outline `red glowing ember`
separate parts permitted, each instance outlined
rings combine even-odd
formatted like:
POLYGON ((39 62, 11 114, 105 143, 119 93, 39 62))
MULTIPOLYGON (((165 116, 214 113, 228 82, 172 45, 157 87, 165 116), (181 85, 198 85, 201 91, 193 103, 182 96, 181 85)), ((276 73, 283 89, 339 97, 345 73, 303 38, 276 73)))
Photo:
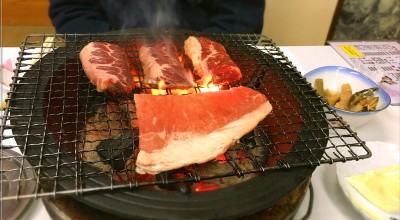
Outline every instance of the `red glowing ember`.
POLYGON ((206 181, 202 181, 198 183, 195 189, 196 192, 209 191, 215 190, 219 188, 219 185, 211 182, 206 181))

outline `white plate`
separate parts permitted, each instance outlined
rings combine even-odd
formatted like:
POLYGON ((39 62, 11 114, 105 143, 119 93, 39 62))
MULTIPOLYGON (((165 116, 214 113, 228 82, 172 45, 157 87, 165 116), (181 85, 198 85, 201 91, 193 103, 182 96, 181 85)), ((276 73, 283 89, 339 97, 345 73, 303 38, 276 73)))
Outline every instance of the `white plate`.
POLYGON ((392 214, 385 212, 374 205, 366 199, 356 190, 350 185, 346 179, 346 177, 363 174, 368 171, 374 170, 396 164, 400 164, 400 155, 399 146, 395 144, 388 143, 382 142, 366 142, 367 147, 371 150, 372 154, 371 158, 366 159, 357 161, 351 161, 344 163, 336 163, 336 171, 340 187, 341 187, 345 195, 353 205, 357 211, 358 211, 367 219, 400 219, 400 213, 392 214), (359 207, 363 206, 364 208, 359 207))
MULTIPOLYGON (((1 196, 6 197, 12 197, 16 198, 20 195, 29 195, 35 193, 35 189, 36 184, 35 175, 31 165, 26 160, 21 158, 23 156, 16 152, 9 149, 1 149, 0 154, 0 161, 1 165, 0 167, 2 182, 1 192, 1 196)), ((9 200, 2 201, 0 216, 1 219, 17 219, 25 210, 32 200, 32 199, 13 199, 9 200)))

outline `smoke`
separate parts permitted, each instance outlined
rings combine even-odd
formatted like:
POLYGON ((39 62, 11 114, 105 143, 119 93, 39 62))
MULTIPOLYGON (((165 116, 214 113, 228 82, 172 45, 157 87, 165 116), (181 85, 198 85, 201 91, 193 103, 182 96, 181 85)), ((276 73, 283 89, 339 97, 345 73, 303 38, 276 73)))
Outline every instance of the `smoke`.
MULTIPOLYGON (((163 28, 169 28, 178 27, 180 23, 179 19, 179 15, 175 14, 180 10, 176 3, 176 0, 139 0, 135 1, 122 1, 127 3, 125 7, 130 7, 131 10, 125 10, 127 13, 120 15, 120 19, 122 19, 122 29, 138 27, 163 28)), ((114 1, 116 0, 109 0, 114 1)))
POLYGON ((179 20, 176 14, 175 8, 176 2, 176 0, 165 0, 161 1, 158 1, 155 8, 156 8, 154 16, 151 16, 147 17, 149 23, 151 27, 175 27, 179 25, 179 20))

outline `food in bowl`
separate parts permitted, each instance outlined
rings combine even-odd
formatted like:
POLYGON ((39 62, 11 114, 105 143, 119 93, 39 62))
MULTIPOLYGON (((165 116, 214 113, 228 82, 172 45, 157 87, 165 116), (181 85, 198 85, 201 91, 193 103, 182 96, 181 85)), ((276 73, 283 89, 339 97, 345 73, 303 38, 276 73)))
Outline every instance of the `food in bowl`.
POLYGON ((380 89, 377 87, 375 87, 364 89, 354 93, 349 83, 342 84, 340 91, 332 91, 329 89, 324 89, 323 83, 323 79, 317 78, 314 83, 314 87, 317 91, 317 93, 321 95, 328 103, 328 104, 344 110, 347 110, 355 112, 375 111, 377 104, 379 100, 379 97, 375 96, 375 92, 380 89))
MULTIPOLYGON (((358 71, 349 68, 338 66, 325 66, 314 69, 306 74, 305 75, 306 80, 312 85, 314 84, 316 79, 322 79, 324 90, 333 94, 341 91, 343 84, 350 84, 352 91, 366 92, 362 90, 374 88, 379 88, 373 91, 374 96, 379 98, 376 103, 375 110, 365 111, 352 111, 339 108, 326 100, 329 105, 335 110, 338 115, 342 117, 344 123, 332 120, 332 124, 339 125, 347 124, 353 128, 358 127, 364 124, 388 107, 391 102, 390 96, 376 83, 358 71)), ((327 114, 327 118, 332 118, 333 114, 327 114)))
POLYGON ((377 104, 379 100, 379 97, 375 96, 375 92, 380 89, 377 87, 372 87, 374 88, 370 88, 359 91, 355 93, 350 97, 348 105, 350 111, 360 112, 363 111, 375 111, 376 109, 377 104))

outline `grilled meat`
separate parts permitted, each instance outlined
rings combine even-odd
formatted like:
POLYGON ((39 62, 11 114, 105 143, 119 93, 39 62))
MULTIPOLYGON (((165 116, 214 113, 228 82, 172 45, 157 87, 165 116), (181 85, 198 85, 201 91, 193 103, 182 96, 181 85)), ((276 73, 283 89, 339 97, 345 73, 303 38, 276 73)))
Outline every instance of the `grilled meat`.
POLYGON ((133 88, 133 77, 130 72, 129 63, 126 55, 124 49, 117 45, 104 42, 91 42, 81 50, 79 55, 84 70, 91 83, 95 85, 98 92, 108 91, 112 93, 129 93, 133 88))

